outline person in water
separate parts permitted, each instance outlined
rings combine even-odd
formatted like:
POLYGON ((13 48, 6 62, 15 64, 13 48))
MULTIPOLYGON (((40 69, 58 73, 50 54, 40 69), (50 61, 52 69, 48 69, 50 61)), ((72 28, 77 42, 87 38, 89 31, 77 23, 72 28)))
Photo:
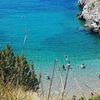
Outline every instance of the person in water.
POLYGON ((65 72, 66 70, 65 65, 63 63, 62 68, 65 72))
POLYGON ((70 61, 67 55, 64 56, 66 61, 69 63, 70 63, 70 61))
POLYGON ((51 79, 50 76, 47 76, 47 80, 50 80, 51 79))
POLYGON ((87 67, 83 64, 81 64, 80 67, 81 69, 85 69, 87 67))

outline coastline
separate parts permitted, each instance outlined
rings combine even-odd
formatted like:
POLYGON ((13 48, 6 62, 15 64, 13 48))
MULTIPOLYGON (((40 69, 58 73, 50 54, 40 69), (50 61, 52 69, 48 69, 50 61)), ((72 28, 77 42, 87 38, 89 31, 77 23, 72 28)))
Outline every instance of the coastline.
POLYGON ((100 34, 100 1, 98 0, 79 0, 78 3, 79 7, 81 8, 81 12, 77 15, 79 19, 86 21, 85 22, 85 27, 88 27, 88 29, 94 32, 95 33, 96 33, 100 34))
MULTIPOLYGON (((84 61, 85 65, 86 63, 86 68, 87 69, 83 70, 77 68, 76 69, 74 67, 72 70, 69 75, 68 80, 66 91, 67 96, 69 99, 67 100, 71 100, 72 96, 75 95, 79 98, 80 97, 81 97, 83 93, 85 97, 89 98, 91 95, 92 90, 99 94, 100 94, 100 88, 99 90, 100 85, 99 84, 99 80, 98 76, 99 72, 100 69, 97 69, 94 70, 91 68, 95 66, 96 68, 95 63, 96 63, 100 62, 99 58, 97 61, 93 60, 92 62, 92 60, 87 62, 86 60, 86 62, 84 61), (91 88, 89 90, 88 86, 89 87, 91 88), (87 85, 88 87, 84 86, 87 85), (74 72, 74 68, 75 70, 74 72), (76 70, 77 69, 77 73, 76 70), (98 70, 98 72, 96 71, 98 70), (80 87, 82 88, 79 88, 80 87)), ((59 83, 59 79, 57 78, 58 74, 57 76, 55 72, 54 79, 54 81, 53 82, 51 94, 60 95, 58 94, 62 92, 62 88, 61 85, 58 84, 59 83), (59 85, 59 89, 58 86, 59 85)), ((47 80, 46 81, 46 77, 47 76, 43 77, 43 82, 44 90, 46 90, 48 90, 46 91, 45 92, 45 94, 48 93, 49 82, 51 81, 47 80)), ((64 74, 65 76, 65 72, 63 72, 63 76, 62 80, 64 81, 65 77, 64 74)), ((99 64, 98 65, 99 67, 99 64)))

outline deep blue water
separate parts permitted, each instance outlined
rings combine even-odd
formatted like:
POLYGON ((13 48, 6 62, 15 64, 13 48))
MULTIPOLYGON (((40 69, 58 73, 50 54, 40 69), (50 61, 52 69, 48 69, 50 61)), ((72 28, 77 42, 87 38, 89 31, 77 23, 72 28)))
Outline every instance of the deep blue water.
POLYGON ((22 47, 25 34, 26 31, 28 34, 26 42, 24 49, 24 53, 29 60, 32 60, 35 65, 36 70, 39 71, 48 72, 46 71, 53 67, 52 66, 54 61, 54 59, 58 58, 59 64, 61 64, 65 63, 64 59, 64 55, 68 55, 73 65, 76 65, 72 67, 77 69, 74 70, 79 74, 79 73, 83 75, 92 77, 98 75, 100 69, 99 65, 100 53, 100 38, 97 36, 91 34, 87 31, 85 29, 78 19, 77 20, 76 14, 78 13, 77 0, 2 0, 0 3, 0 48, 4 47, 6 44, 10 44, 13 48, 16 54, 21 54, 22 47), (84 73, 77 71, 78 65, 81 63, 85 63, 88 71, 84 72, 84 73), (88 75, 89 71, 91 73, 88 75))

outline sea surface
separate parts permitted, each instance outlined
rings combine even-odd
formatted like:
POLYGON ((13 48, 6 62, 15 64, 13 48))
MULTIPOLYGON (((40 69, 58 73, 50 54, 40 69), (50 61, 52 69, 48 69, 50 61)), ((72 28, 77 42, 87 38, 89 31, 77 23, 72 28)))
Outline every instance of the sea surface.
POLYGON ((77 91, 78 92, 76 93, 81 93, 85 91, 86 89, 90 91, 93 89, 97 91, 100 91, 100 81, 98 77, 98 74, 100 74, 100 37, 96 35, 92 34, 84 28, 83 23, 78 20, 76 16, 79 11, 77 4, 77 0, 0 0, 0 49, 5 48, 6 44, 10 44, 14 50, 15 54, 21 54, 25 35, 27 36, 24 47, 24 54, 27 58, 28 60, 33 62, 34 64, 35 69, 37 73, 41 72, 42 74, 49 75, 52 71, 53 66, 54 64, 54 60, 57 59, 58 61, 57 68, 59 64, 59 66, 62 67, 62 65, 67 63, 65 59, 65 55, 67 55, 70 60, 72 69, 69 76, 69 83, 75 83, 76 80, 77 82, 73 86, 78 87, 71 90, 73 91, 77 91), (80 89, 79 84, 83 84, 82 83, 78 83, 78 80, 88 84, 91 88, 92 89, 83 86, 83 89, 80 89), (86 69, 82 70, 79 67, 80 64, 85 64, 86 68, 86 69))

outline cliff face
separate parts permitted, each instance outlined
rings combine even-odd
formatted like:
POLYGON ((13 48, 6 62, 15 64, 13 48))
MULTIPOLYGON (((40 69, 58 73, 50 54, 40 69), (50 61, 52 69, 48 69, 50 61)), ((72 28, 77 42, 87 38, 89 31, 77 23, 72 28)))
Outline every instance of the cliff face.
POLYGON ((79 19, 85 20, 85 26, 87 27, 94 32, 99 33, 100 35, 100 0, 79 0, 78 3, 79 6, 82 10, 83 11, 79 13, 78 16, 79 19))

